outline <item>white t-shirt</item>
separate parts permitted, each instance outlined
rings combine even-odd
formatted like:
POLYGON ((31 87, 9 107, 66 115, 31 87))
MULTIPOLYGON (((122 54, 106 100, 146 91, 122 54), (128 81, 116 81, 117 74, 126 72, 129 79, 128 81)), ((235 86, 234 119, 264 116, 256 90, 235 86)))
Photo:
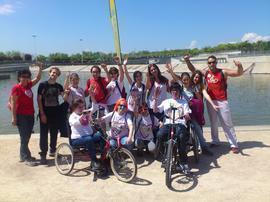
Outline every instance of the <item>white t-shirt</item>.
POLYGON ((67 101, 69 104, 71 106, 75 99, 79 99, 79 98, 83 100, 85 104, 85 99, 83 87, 82 89, 81 87, 75 88, 71 86, 70 89, 70 93, 68 97, 67 101))
POLYGON ((104 116, 104 120, 107 122, 111 122, 111 126, 110 135, 112 138, 116 138, 118 136, 122 137, 124 136, 128 136, 129 132, 129 130, 128 125, 132 125, 132 120, 130 114, 126 113, 122 115, 119 115, 117 111, 115 112, 111 112, 104 116))
POLYGON ((160 105, 164 99, 165 100, 167 97, 167 87, 166 83, 160 84, 159 84, 156 82, 154 82, 154 84, 151 90, 149 97, 147 101, 149 108, 153 109, 154 107, 154 101, 153 99, 155 90, 158 88, 157 100, 156 101, 157 105, 160 105))
POLYGON ((155 116, 153 120, 154 123, 153 124, 150 116, 149 114, 146 116, 139 115, 136 119, 135 136, 136 139, 149 140, 149 141, 153 140, 154 136, 153 135, 153 127, 155 126, 159 126, 159 123, 157 118, 155 116))
POLYGON ((69 119, 69 123, 71 127, 71 139, 77 139, 82 137, 83 136, 93 135, 93 131, 90 125, 89 124, 85 125, 82 125, 80 122, 80 118, 84 115, 79 115, 74 112, 70 115, 69 119))
MULTIPOLYGON (((107 99, 107 105, 112 105, 116 103, 118 99, 119 99, 123 96, 121 96, 121 92, 119 90, 116 85, 116 81, 111 81, 106 87, 107 91, 109 94, 108 98, 107 99)), ((120 82, 118 79, 118 84, 121 91, 123 90, 123 82, 120 82)))
POLYGON ((186 126, 186 122, 183 116, 187 114, 191 113, 188 103, 185 98, 180 98, 176 100, 175 100, 171 98, 163 101, 158 107, 159 112, 163 112, 164 111, 166 117, 165 120, 164 124, 172 124, 173 120, 173 112, 172 108, 177 108, 177 110, 175 112, 175 123, 180 123, 186 126))
POLYGON ((142 84, 141 87, 138 87, 136 83, 135 83, 132 88, 130 92, 130 94, 127 101, 128 105, 128 109, 133 112, 138 111, 139 106, 141 106, 144 101, 145 97, 145 87, 144 89, 142 84))

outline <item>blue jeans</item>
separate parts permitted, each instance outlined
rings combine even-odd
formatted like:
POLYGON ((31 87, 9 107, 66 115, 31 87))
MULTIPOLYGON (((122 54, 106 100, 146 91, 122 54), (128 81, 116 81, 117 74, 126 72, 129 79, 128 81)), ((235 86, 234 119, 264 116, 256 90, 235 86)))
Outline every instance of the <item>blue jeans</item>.
MULTIPOLYGON (((184 125, 180 124, 177 124, 175 127, 175 135, 178 140, 178 147, 180 159, 180 162, 185 164, 186 162, 187 164, 187 151, 186 153, 187 142, 189 139, 189 132, 188 134, 187 129, 184 125)), ((157 138, 160 143, 162 143, 166 141, 170 138, 170 134, 171 124, 167 124, 160 128, 157 134, 157 138)))
POLYGON ((207 145, 204 137, 203 134, 202 126, 199 125, 196 120, 191 120, 191 122, 194 128, 194 130, 199 140, 199 142, 201 146, 202 147, 206 147, 207 145))
POLYGON ((25 115, 21 115, 17 114, 17 125, 20 136, 20 158, 22 161, 25 160, 29 159, 31 156, 31 154, 28 145, 31 135, 34 124, 34 116, 25 115))
MULTIPOLYGON (((123 146, 129 150, 133 149, 132 148, 132 145, 131 144, 127 144, 127 140, 128 138, 127 136, 123 136, 120 140, 122 146, 123 146)), ((111 138, 110 141, 110 146, 112 149, 116 149, 117 147, 117 139, 111 138)))
POLYGON ((95 134, 91 135, 83 136, 79 138, 75 139, 72 139, 71 142, 72 146, 84 146, 88 151, 91 158, 91 160, 96 160, 96 149, 95 145, 96 143, 100 143, 102 139, 101 136, 100 132, 96 132, 95 134))

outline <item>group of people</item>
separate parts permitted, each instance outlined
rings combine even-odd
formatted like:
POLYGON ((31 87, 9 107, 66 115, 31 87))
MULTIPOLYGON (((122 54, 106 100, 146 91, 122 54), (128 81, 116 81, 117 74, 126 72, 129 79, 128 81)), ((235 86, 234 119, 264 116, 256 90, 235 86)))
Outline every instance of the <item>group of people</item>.
MULTIPOLYGON (((232 122, 227 96, 227 78, 243 75, 243 68, 241 62, 235 61, 236 69, 223 69, 217 68, 217 58, 212 55, 207 58, 208 68, 202 71, 196 70, 190 60, 190 56, 186 55, 184 60, 192 74, 185 72, 180 75, 175 73, 171 64, 165 65, 172 78, 171 82, 162 74, 157 64, 149 64, 145 82, 141 71, 135 71, 132 79, 127 68, 127 58, 121 65, 119 57, 114 59, 117 67, 112 67, 108 70, 106 64, 92 66, 90 70, 92 77, 87 80, 85 90, 80 85, 78 73, 72 73, 67 76, 64 86, 56 82, 61 73, 58 67, 52 67, 49 72, 49 79, 39 83, 37 99, 40 123, 40 164, 47 164, 47 151, 53 158, 56 150, 58 132, 69 134, 72 145, 85 146, 88 150, 91 160, 91 167, 96 168, 96 150, 95 144, 99 144, 101 148, 104 146, 100 131, 96 131, 91 126, 92 119, 96 120, 104 131, 109 129, 110 144, 111 148, 117 147, 116 137, 120 137, 121 144, 129 149, 136 147, 138 155, 142 155, 144 150, 153 151, 158 148, 155 143, 167 141, 172 121, 176 124, 176 135, 179 140, 178 148, 180 159, 179 165, 185 173, 189 172, 186 147, 189 134, 187 127, 188 122, 192 124, 198 137, 202 152, 206 155, 213 155, 203 135, 204 115, 204 98, 205 98, 211 126, 211 134, 212 140, 210 147, 219 145, 218 126, 218 118, 234 154, 239 152, 235 131, 232 122), (129 90, 124 89, 124 77, 128 80, 129 90), (106 77, 101 77, 101 68, 106 72, 106 77), (50 144, 48 150, 48 132, 50 132, 50 144), (86 100, 89 95, 89 105, 86 107, 86 100), (59 96, 65 101, 60 105, 59 96)), ((18 71, 18 83, 12 89, 10 100, 12 115, 12 124, 18 127, 21 140, 20 153, 20 161, 32 166, 37 165, 36 159, 31 155, 28 144, 32 132, 34 121, 34 111, 32 86, 36 85, 41 78, 42 64, 38 63, 39 71, 35 79, 31 80, 31 72, 27 70, 18 71)))

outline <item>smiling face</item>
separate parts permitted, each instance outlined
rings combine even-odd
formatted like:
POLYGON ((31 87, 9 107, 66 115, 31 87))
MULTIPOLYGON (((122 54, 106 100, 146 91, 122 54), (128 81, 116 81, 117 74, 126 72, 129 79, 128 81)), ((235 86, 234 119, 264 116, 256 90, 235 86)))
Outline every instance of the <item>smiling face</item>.
POLYGON ((207 59, 209 60, 207 61, 209 69, 211 70, 215 70, 217 65, 217 60, 214 58, 211 57, 207 59))
POLYGON ((158 75, 158 71, 156 67, 153 65, 151 65, 150 68, 150 72, 153 76, 157 76, 158 75))
POLYGON ((22 86, 26 86, 30 80, 31 78, 29 74, 23 74, 22 75, 21 74, 19 78, 19 82, 22 86))
POLYGON ((91 71, 91 73, 94 79, 96 79, 100 77, 100 71, 97 67, 93 67, 91 71))
POLYGON ((119 74, 117 72, 113 71, 114 72, 110 72, 110 76, 111 80, 112 80, 114 81, 118 79, 119 74))
POLYGON ((199 84, 201 81, 200 75, 199 74, 195 74, 194 78, 193 79, 194 84, 199 84))
POLYGON ((124 114, 127 110, 125 102, 120 102, 119 106, 118 104, 118 109, 117 110, 120 115, 124 114))
POLYGON ((190 77, 186 75, 183 75, 182 78, 182 80, 181 80, 184 86, 189 86, 190 84, 190 77))
POLYGON ((142 74, 140 73, 136 73, 135 78, 135 82, 140 83, 141 83, 143 78, 142 79, 142 74))
POLYGON ((172 89, 171 92, 172 98, 176 100, 177 99, 180 97, 180 93, 178 89, 172 89))
POLYGON ((51 69, 49 73, 49 78, 52 80, 56 81, 56 79, 57 79, 59 75, 59 71, 56 69, 51 69))
POLYGON ((79 81, 79 77, 71 77, 70 80, 71 85, 74 87, 78 87, 79 81))
POLYGON ((82 103, 81 103, 76 107, 75 112, 76 113, 80 115, 82 114, 83 110, 85 110, 85 105, 82 103))

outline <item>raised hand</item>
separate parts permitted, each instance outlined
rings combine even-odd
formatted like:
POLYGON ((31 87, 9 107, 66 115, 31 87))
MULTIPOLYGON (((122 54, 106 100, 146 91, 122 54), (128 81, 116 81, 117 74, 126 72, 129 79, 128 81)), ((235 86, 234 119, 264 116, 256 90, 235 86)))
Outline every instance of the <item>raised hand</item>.
POLYGON ((117 56, 113 58, 113 59, 118 66, 120 63, 120 58, 117 56))
POLYGON ((103 63, 99 64, 101 65, 102 69, 105 69, 103 70, 107 69, 107 64, 103 63))
POLYGON ((173 69, 171 63, 167 63, 165 67, 166 67, 168 73, 174 72, 173 71, 173 69))
POLYGON ((123 62, 123 65, 126 65, 128 62, 128 57, 126 57, 123 62))
POLYGON ((185 55, 183 59, 186 61, 184 62, 190 61, 190 55, 188 54, 186 55, 185 55))
POLYGON ((235 65, 235 66, 240 67, 242 66, 242 63, 239 61, 233 60, 233 61, 235 65))

